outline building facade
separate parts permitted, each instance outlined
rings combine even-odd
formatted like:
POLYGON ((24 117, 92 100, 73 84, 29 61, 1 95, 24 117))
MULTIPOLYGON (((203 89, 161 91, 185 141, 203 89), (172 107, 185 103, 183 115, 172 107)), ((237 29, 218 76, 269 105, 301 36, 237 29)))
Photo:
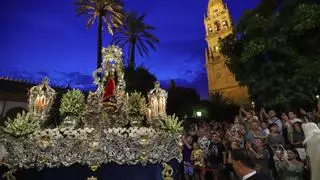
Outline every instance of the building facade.
POLYGON ((240 105, 248 102, 248 92, 246 87, 240 87, 234 76, 227 67, 225 63, 226 59, 220 51, 219 40, 224 38, 229 35, 233 32, 232 21, 228 9, 222 0, 209 0, 207 13, 205 17, 204 21, 206 32, 206 39, 208 47, 205 51, 206 55, 206 65, 208 80, 209 93, 221 92, 224 96, 230 99, 235 103, 240 105))
MULTIPOLYGON (((16 113, 24 111, 28 111, 28 93, 30 88, 39 84, 39 83, 23 80, 16 79, 12 79, 8 77, 0 77, 0 127, 5 122, 2 122, 8 118, 6 117, 14 118, 16 115, 16 113)), ((70 87, 62 87, 53 85, 52 87, 56 90, 57 94, 57 99, 61 97, 63 95, 62 94, 66 93, 69 88, 70 87)), ((84 93, 87 94, 87 92, 84 93)))

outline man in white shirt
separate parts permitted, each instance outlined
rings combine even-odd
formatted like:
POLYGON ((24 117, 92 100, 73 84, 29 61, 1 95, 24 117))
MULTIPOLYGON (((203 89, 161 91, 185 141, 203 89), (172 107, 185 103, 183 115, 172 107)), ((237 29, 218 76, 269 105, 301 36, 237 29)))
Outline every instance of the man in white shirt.
POLYGON ((278 128, 278 133, 279 131, 280 135, 282 135, 282 131, 283 131, 282 127, 282 123, 280 119, 276 117, 276 112, 274 110, 270 110, 268 113, 268 116, 269 120, 268 118, 269 125, 274 124, 274 123, 277 124, 278 128))
POLYGON ((254 171, 255 166, 254 162, 244 149, 234 149, 229 155, 229 163, 231 163, 233 168, 235 172, 241 179, 242 180, 273 180, 269 176, 259 173, 255 170, 254 171))

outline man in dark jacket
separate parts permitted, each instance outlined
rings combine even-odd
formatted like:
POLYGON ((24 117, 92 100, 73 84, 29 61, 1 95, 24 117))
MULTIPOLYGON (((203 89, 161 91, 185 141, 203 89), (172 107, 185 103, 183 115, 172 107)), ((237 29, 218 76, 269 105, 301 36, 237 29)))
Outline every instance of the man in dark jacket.
POLYGON ((254 170, 255 165, 253 160, 247 154, 244 149, 234 149, 229 155, 229 162, 231 162, 234 169, 236 173, 241 179, 242 180, 272 180, 269 176, 256 172, 256 170, 254 170))

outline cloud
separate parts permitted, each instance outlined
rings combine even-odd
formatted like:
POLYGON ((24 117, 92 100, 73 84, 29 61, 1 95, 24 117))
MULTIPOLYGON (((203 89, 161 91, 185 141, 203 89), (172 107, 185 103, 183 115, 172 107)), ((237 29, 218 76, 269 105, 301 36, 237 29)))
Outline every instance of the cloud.
MULTIPOLYGON (((93 78, 89 75, 78 72, 66 72, 56 71, 50 74, 46 72, 36 72, 34 73, 15 69, 15 71, 10 71, 5 74, 0 75, 3 76, 8 76, 14 78, 32 81, 39 83, 42 81, 43 77, 48 77, 51 85, 67 87, 68 85, 69 87, 88 91, 93 90, 96 88, 93 84, 93 78)), ((186 74, 185 76, 181 76, 181 78, 173 78, 177 86, 188 88, 192 88, 196 89, 201 98, 203 99, 207 98, 208 91, 207 82, 207 75, 203 69, 201 70, 187 70, 181 74, 186 74), (186 75, 193 78, 186 78, 186 75)), ((160 81, 162 87, 168 89, 171 79, 161 79, 160 81)))
POLYGON ((93 84, 93 80, 92 76, 78 72, 65 72, 55 71, 55 72, 57 76, 55 77, 61 81, 59 82, 63 82, 73 88, 85 90, 92 90, 96 87, 93 84))

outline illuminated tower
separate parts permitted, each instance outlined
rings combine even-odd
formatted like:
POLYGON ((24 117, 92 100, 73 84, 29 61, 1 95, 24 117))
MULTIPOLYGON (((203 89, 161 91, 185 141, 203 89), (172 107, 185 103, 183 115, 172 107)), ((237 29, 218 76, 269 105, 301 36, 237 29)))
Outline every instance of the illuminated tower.
POLYGON ((228 10, 226 6, 222 0, 209 0, 207 14, 205 17, 204 22, 206 30, 206 40, 208 45, 208 49, 206 49, 206 65, 208 80, 209 93, 220 92, 226 97, 230 98, 234 103, 239 104, 246 103, 248 100, 248 93, 246 87, 240 87, 234 76, 225 64, 225 58, 220 52, 219 41, 220 37, 222 39, 231 34, 233 30, 232 25, 231 18, 228 10))

